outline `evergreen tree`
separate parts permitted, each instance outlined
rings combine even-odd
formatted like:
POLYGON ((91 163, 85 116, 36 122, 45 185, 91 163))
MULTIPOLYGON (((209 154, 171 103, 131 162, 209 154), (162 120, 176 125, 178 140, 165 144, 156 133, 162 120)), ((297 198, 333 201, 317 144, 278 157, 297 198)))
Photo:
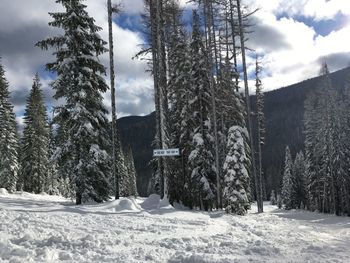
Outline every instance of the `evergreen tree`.
POLYGON ((327 64, 323 64, 321 73, 322 75, 322 81, 319 85, 316 93, 310 94, 305 103, 305 115, 304 119, 305 125, 305 145, 307 156, 307 186, 309 203, 308 208, 313 210, 340 215, 343 210, 343 206, 342 202, 344 189, 342 183, 343 174, 347 175, 346 146, 346 119, 343 108, 343 96, 340 92, 335 90, 330 79, 327 64))
POLYGON ((181 161, 188 158, 190 151, 190 124, 189 101, 192 96, 190 84, 190 77, 191 65, 189 57, 189 52, 188 43, 184 28, 181 24, 180 19, 181 12, 175 6, 173 12, 174 19, 172 31, 169 43, 168 67, 169 71, 168 91, 169 97, 169 118, 172 120, 169 122, 170 130, 170 144, 172 148, 180 148, 182 151, 182 158, 171 158, 169 162, 170 166, 168 187, 169 185, 169 198, 170 202, 176 201, 177 202, 184 201, 188 204, 190 197, 187 192, 191 191, 188 184, 190 180, 189 175, 188 166, 181 161))
MULTIPOLYGON (((236 0, 236 7, 238 18, 238 28, 241 47, 242 62, 244 81, 244 85, 246 105, 247 117, 247 124, 248 130, 250 137, 251 161, 251 165, 252 175, 254 177, 256 189, 256 193, 259 194, 260 192, 260 185, 258 176, 256 171, 255 154, 254 142, 253 139, 251 113, 250 115, 251 109, 249 92, 248 79, 247 67, 246 58, 246 52, 245 43, 246 39, 245 35, 246 31, 242 9, 241 0, 236 0)), ((257 198, 258 202, 258 213, 263 212, 263 203, 261 198, 257 198)))
MULTIPOLYGON (((116 158, 117 162, 114 164, 117 165, 118 177, 119 182, 118 183, 119 188, 118 193, 119 191, 120 196, 125 197, 129 196, 128 189, 129 185, 128 176, 128 171, 126 161, 126 157, 120 143, 119 144, 120 140, 119 138, 114 140, 117 145, 115 146, 116 154, 116 158)), ((111 188, 111 194, 116 193, 115 187, 116 187, 115 182, 116 178, 112 175, 110 179, 110 185, 113 185, 114 187, 111 188)))
POLYGON ((128 196, 134 196, 136 197, 138 195, 137 190, 137 186, 136 181, 137 175, 135 167, 133 153, 131 147, 129 146, 126 150, 125 156, 126 162, 127 171, 128 177, 128 196))
POLYGON ((295 207, 301 209, 299 208, 305 207, 306 204, 307 206, 306 185, 306 179, 305 181, 306 173, 306 164, 304 156, 302 152, 298 152, 296 156, 293 167, 293 178, 294 182, 293 183, 294 187, 293 194, 293 203, 295 207))
POLYGON ((272 205, 276 205, 277 203, 275 192, 276 191, 272 190, 270 196, 270 204, 272 205))
POLYGON ((280 194, 277 194, 277 205, 279 209, 281 209, 283 205, 283 203, 282 198, 280 194))
POLYGON ((13 111, 13 107, 10 101, 10 97, 9 86, 7 81, 5 77, 5 72, 3 68, 2 64, 0 64, 0 188, 4 188, 11 192, 16 191, 16 185, 18 178, 19 165, 18 160, 18 140, 16 128, 16 122, 15 115, 13 111))
POLYGON ((247 130, 238 126, 234 126, 230 128, 228 135, 227 150, 228 153, 225 160, 223 170, 224 168, 224 198, 225 208, 226 212, 230 213, 234 213, 240 215, 244 215, 250 207, 250 202, 248 196, 249 190, 249 176, 248 172, 246 168, 246 163, 248 162, 248 158, 246 154, 245 149, 244 137, 247 136, 247 130))
POLYGON ((288 146, 286 147, 285 156, 284 171, 283 180, 282 191, 282 195, 281 197, 286 209, 292 209, 294 204, 293 203, 293 192, 294 188, 292 171, 293 167, 292 159, 290 151, 288 146))
POLYGON ((342 104, 340 113, 343 118, 343 127, 342 131, 343 131, 341 138, 342 138, 341 142, 344 150, 343 162, 343 173, 341 176, 339 183, 341 186, 341 204, 343 208, 344 214, 350 215, 350 177, 348 171, 350 171, 350 135, 349 137, 350 131, 350 76, 344 88, 345 95, 343 99, 343 103, 342 104))
MULTIPOLYGON (((49 135, 48 156, 49 161, 48 168, 48 172, 46 190, 49 194, 53 195, 57 195, 61 194, 65 196, 68 196, 65 191, 62 187, 63 178, 58 178, 58 174, 57 170, 58 170, 57 164, 53 158, 52 158, 56 147, 55 136, 54 132, 53 123, 51 119, 49 122, 49 135)), ((53 109, 53 114, 54 112, 54 107, 53 109)))
POLYGON ((193 114, 192 118, 193 122, 193 126, 192 151, 189 156, 189 161, 191 165, 192 172, 191 176, 194 184, 198 188, 194 191, 197 201, 197 205, 207 210, 213 206, 213 202, 215 199, 216 171, 213 167, 214 159, 212 146, 214 141, 212 134, 212 123, 210 118, 211 110, 211 98, 209 82, 209 73, 207 70, 207 64, 205 49, 202 40, 202 34, 200 30, 200 20, 196 11, 193 11, 193 30, 191 44, 191 83, 192 91, 195 96, 190 102, 189 108, 190 107, 193 114))
POLYGON ((308 209, 321 211, 321 193, 323 188, 321 184, 320 175, 321 177, 320 168, 320 153, 316 149, 316 145, 318 145, 320 139, 317 135, 317 130, 320 126, 320 119, 318 118, 319 102, 320 95, 317 93, 315 94, 309 94, 305 101, 305 107, 304 122, 305 130, 304 128, 305 140, 306 164, 306 178, 308 201, 308 209))
POLYGON ((48 191, 49 171, 49 137, 48 120, 41 87, 40 79, 38 74, 36 74, 33 83, 31 91, 28 99, 24 116, 24 126, 22 143, 21 148, 21 175, 23 183, 23 190, 29 192, 39 193, 48 191))
POLYGON ((57 73, 58 77, 51 85, 56 92, 55 99, 65 98, 63 106, 59 107, 55 121, 60 129, 65 132, 65 140, 60 141, 60 145, 55 155, 59 158, 59 167, 67 173, 71 182, 74 183, 77 204, 90 200, 100 202, 108 199, 109 189, 108 181, 111 171, 110 167, 111 161, 107 151, 110 144, 108 129, 107 111, 103 105, 102 93, 107 91, 108 87, 100 74, 105 74, 105 68, 100 63, 98 57, 107 50, 104 46, 106 42, 101 39, 97 32, 102 29, 94 24, 94 19, 85 11, 86 7, 81 0, 55 0, 64 6, 64 12, 50 13, 54 20, 48 25, 62 29, 64 34, 41 41, 37 45, 43 49, 55 48, 56 61, 47 65, 48 69, 57 73))

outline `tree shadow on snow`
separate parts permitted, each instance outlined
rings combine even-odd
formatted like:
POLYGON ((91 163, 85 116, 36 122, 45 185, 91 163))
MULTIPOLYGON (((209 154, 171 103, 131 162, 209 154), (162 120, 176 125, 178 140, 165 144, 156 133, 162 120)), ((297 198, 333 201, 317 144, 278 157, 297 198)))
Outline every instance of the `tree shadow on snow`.
POLYGON ((278 216, 282 218, 285 218, 295 220, 303 221, 309 223, 315 224, 333 225, 338 226, 344 228, 350 228, 350 217, 342 216, 338 216, 330 214, 324 214, 316 212, 312 212, 303 210, 287 210, 277 209, 270 212, 270 213, 278 216))

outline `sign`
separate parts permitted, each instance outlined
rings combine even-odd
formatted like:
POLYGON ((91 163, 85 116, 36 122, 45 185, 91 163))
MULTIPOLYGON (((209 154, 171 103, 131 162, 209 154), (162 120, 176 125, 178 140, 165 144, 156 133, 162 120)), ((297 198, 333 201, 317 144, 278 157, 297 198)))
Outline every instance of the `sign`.
POLYGON ((180 156, 180 149, 176 148, 174 149, 157 149, 153 150, 153 155, 154 157, 169 156, 180 156))

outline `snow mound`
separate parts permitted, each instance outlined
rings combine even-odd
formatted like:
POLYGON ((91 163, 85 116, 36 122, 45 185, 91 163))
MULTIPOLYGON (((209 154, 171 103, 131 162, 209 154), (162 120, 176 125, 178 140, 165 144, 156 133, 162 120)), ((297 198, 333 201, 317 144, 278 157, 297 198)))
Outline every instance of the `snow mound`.
POLYGON ((145 210, 149 210, 168 209, 174 209, 174 207, 169 203, 168 199, 161 199, 159 195, 153 194, 152 193, 142 204, 141 202, 141 207, 145 210))
POLYGON ((157 209, 159 208, 160 200, 161 200, 159 195, 153 194, 151 194, 141 205, 142 208, 146 210, 152 210, 157 209))
POLYGON ((195 254, 189 255, 184 254, 177 252, 174 257, 167 262, 170 263, 231 263, 232 261, 224 259, 222 259, 214 258, 213 256, 205 255, 199 255, 195 254))
POLYGON ((121 198, 123 199, 116 200, 103 204, 98 210, 113 212, 128 211, 140 211, 141 209, 141 207, 139 206, 134 198, 121 198))
POLYGON ((0 188, 0 195, 8 195, 8 191, 4 188, 0 188))

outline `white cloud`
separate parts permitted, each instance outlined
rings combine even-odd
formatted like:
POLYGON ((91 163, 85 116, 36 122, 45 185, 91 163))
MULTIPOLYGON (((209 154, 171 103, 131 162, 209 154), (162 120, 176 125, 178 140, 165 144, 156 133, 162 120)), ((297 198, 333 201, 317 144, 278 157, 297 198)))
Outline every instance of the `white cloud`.
POLYGON ((245 0, 244 3, 248 5, 253 5, 261 9, 274 14, 287 14, 290 16, 296 16, 296 15, 309 17, 313 18, 317 20, 327 20, 332 19, 339 13, 346 15, 350 15, 350 3, 346 0, 271 0, 267 1, 255 0, 245 0))
MULTIPOLYGON (((265 89, 269 90, 295 83, 318 74, 320 57, 340 58, 336 54, 350 52, 350 20, 348 25, 325 36, 316 35, 315 29, 293 19, 294 15, 302 15, 318 20, 334 18, 338 12, 350 16, 350 6, 347 0, 271 0, 267 1, 255 0, 244 0, 245 3, 251 4, 251 8, 260 7, 260 11, 256 14, 257 34, 250 37, 250 46, 265 55, 262 59, 265 72, 263 80, 265 89), (288 18, 276 19, 283 13, 288 14, 288 18)), ((43 65, 52 59, 49 52, 41 51, 33 45, 37 40, 56 34, 47 24, 51 19, 47 12, 58 11, 61 7, 52 0, 0 0, 0 51, 13 94, 28 94, 34 73, 43 65)), ((143 37, 139 33, 113 25, 114 30, 117 94, 117 100, 118 116, 124 116, 130 114, 147 114, 154 109, 153 100, 152 79, 149 73, 144 73, 147 66, 145 61, 131 59, 138 52, 143 41, 143 37)), ((88 11, 95 19, 97 25, 104 27, 101 36, 107 40, 107 17, 106 0, 87 0, 88 11)), ((113 3, 122 3, 124 13, 136 15, 143 11, 144 7, 143 0, 113 0, 113 3)), ((42 83, 48 97, 52 95, 52 91, 48 86, 49 79, 46 78, 42 83)), ((248 58, 249 73, 254 71, 254 59, 248 58)), ((108 67, 108 54, 101 56, 102 63, 108 67)), ((343 64, 339 63, 331 69, 335 70, 347 65, 345 58, 343 64)), ((110 93, 104 95, 106 105, 110 105, 110 93)), ((182 7, 190 7, 185 0, 180 0, 182 7)), ((16 111, 23 111, 24 105, 16 105, 16 111)))
MULTIPOLYGON (((267 3, 256 15, 257 23, 257 30, 264 25, 270 31, 266 31, 267 37, 260 37, 256 42, 253 38, 249 45, 261 53, 265 54, 263 58, 263 65, 266 77, 263 78, 264 85, 266 90, 270 90, 285 86, 316 76, 319 72, 319 61, 323 56, 327 61, 327 57, 334 54, 350 52, 350 26, 346 26, 325 36, 318 35, 314 28, 293 19, 285 17, 278 19, 274 10, 283 4, 287 4, 283 7, 292 15, 298 13, 312 16, 325 17, 326 11, 311 14, 305 7, 313 4, 313 1, 295 0, 289 1, 275 0, 267 3), (275 47, 274 44, 280 42, 280 48, 275 47), (283 43, 289 43, 285 46, 283 43), (278 38, 270 38, 277 36, 278 38)), ((337 70, 348 65, 343 63, 337 63, 330 70, 337 70)), ((329 10, 329 17, 336 12, 329 10)), ((328 1, 325 5, 333 4, 334 1, 328 1)), ((322 7, 324 1, 318 1, 322 7)), ((257 4, 257 0, 253 1, 257 4)))
MULTIPOLYGON (((51 52, 42 51, 33 45, 38 41, 58 33, 48 26, 48 22, 52 20, 47 12, 55 12, 62 9, 61 5, 57 4, 51 0, 32 0, 28 1, 16 0, 0 0, 0 22, 2 26, 0 30, 0 54, 3 57, 2 62, 5 66, 7 78, 10 83, 10 89, 14 97, 14 101, 23 101, 28 94, 32 84, 33 75, 46 63, 52 61, 51 52)), ((135 107, 132 107, 135 102, 135 96, 145 97, 144 92, 149 92, 151 76, 145 72, 147 67, 146 62, 132 58, 139 50, 143 40, 140 34, 120 27, 114 23, 113 27, 115 51, 116 85, 119 102, 123 102, 131 107, 130 112, 124 106, 123 111, 118 114, 124 116, 130 114, 147 114, 153 110, 153 101, 147 100, 148 105, 138 108, 140 112, 135 112, 135 107), (130 99, 127 95, 128 88, 134 92, 134 96, 130 99)), ((106 0, 89 0, 85 2, 89 13, 103 29, 100 33, 103 39, 108 40, 108 32, 106 0)), ((123 11, 130 14, 134 14, 143 11, 143 0, 122 0, 123 7, 123 11)), ((41 76, 47 79, 43 79, 43 87, 46 95, 51 97, 53 92, 48 84, 50 80, 45 76, 41 76)), ((101 61, 107 68, 109 64, 108 54, 104 54, 101 58, 101 61)), ((24 110, 25 104, 15 105, 15 110, 19 113, 24 110)), ((110 98, 110 94, 106 92, 105 97, 106 106, 109 107, 110 98)), ((109 83, 108 76, 106 76, 107 83, 109 83)), ((112 1, 115 3, 121 1, 112 1)))

